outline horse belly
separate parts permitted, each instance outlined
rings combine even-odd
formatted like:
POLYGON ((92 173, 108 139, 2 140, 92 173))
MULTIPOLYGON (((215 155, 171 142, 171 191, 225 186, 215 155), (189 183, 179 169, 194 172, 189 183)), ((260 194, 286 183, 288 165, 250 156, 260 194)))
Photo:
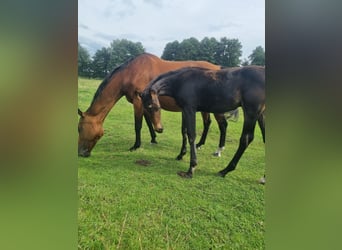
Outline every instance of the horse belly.
POLYGON ((169 111, 178 112, 182 111, 182 110, 178 105, 175 100, 175 99, 169 96, 159 96, 158 98, 162 109, 169 111))
POLYGON ((201 100, 202 105, 199 105, 198 110, 198 111, 214 113, 224 113, 235 109, 240 106, 240 102, 234 98, 233 98, 229 96, 228 99, 226 96, 216 95, 218 96, 213 96, 205 98, 205 100, 201 100))

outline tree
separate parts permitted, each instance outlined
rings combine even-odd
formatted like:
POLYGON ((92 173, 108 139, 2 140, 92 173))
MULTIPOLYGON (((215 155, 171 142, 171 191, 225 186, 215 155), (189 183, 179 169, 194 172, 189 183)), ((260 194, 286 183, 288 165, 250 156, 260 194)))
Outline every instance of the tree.
POLYGON ((89 52, 83 47, 78 43, 78 74, 79 76, 90 77, 91 75, 91 60, 89 52))
POLYGON ((200 43, 199 50, 198 60, 202 60, 207 61, 212 63, 216 63, 215 60, 216 48, 217 50, 218 45, 218 41, 214 38, 213 37, 211 38, 206 37, 202 39, 200 43))
POLYGON ((180 44, 179 49, 179 55, 177 59, 180 60, 198 60, 199 53, 200 49, 200 44, 198 40, 196 38, 192 37, 188 39, 184 39, 180 44))
POLYGON ((109 48, 110 52, 110 61, 109 66, 110 64, 111 69, 113 69, 126 61, 130 58, 134 57, 140 54, 145 52, 145 50, 143 46, 139 41, 135 43, 126 39, 117 39, 112 41, 109 48))
POLYGON ((179 47, 180 45, 178 41, 176 39, 176 41, 168 43, 166 45, 163 51, 163 53, 161 57, 162 59, 167 60, 175 61, 178 57, 179 51, 179 47))
POLYGON ((214 38, 204 37, 200 43, 196 38, 192 37, 188 39, 185 39, 180 43, 176 41, 166 44, 162 57, 163 59, 168 60, 202 60, 210 62, 216 64, 224 66, 229 67, 239 66, 241 62, 240 58, 242 54, 242 46, 238 39, 228 39, 225 37, 221 38, 219 42, 214 38))
POLYGON ((241 66, 248 66, 249 64, 249 60, 245 58, 246 59, 243 59, 242 63, 241 61, 241 66))
POLYGON ((252 53, 249 57, 250 61, 251 61, 251 65, 256 65, 265 66, 265 52, 262 46, 259 46, 255 48, 252 53))
POLYGON ((238 39, 227 39, 226 37, 222 37, 224 38, 221 38, 216 50, 216 53, 214 57, 215 59, 215 63, 224 66, 228 67, 232 67, 239 66, 241 61, 240 62, 240 58, 242 54, 242 46, 238 39))
POLYGON ((92 77, 97 78, 103 78, 112 70, 110 66, 110 50, 107 48, 103 47, 102 49, 96 51, 95 55, 93 56, 92 71, 92 77))
POLYGON ((191 38, 185 39, 180 43, 177 41, 172 42, 167 44, 166 45, 163 52, 162 59, 169 60, 179 61, 186 60, 198 60, 199 53, 200 49, 200 43, 196 38, 192 37, 191 38))

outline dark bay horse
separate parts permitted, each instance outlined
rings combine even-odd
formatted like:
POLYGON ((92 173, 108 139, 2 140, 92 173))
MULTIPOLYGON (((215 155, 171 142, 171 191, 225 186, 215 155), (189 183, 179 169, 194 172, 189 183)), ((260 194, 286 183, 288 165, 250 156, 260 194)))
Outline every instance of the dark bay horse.
MULTIPOLYGON (((151 80, 163 73, 185 67, 200 67, 217 70, 222 67, 203 61, 167 61, 150 54, 144 53, 130 60, 116 68, 108 75, 105 78, 99 86, 88 109, 84 112, 78 109, 78 113, 80 117, 78 127, 79 136, 78 141, 78 155, 85 157, 90 156, 91 151, 98 141, 104 134, 103 123, 106 117, 112 108, 121 97, 125 96, 128 101, 133 104, 134 108, 135 130, 136 137, 134 145, 130 149, 131 151, 140 147, 141 143, 141 134, 142 120, 144 115, 150 132, 152 143, 157 143, 155 139, 156 135, 151 124, 150 120, 146 118, 139 93, 141 93, 151 80)), ((224 147, 227 123, 223 114, 214 114, 219 126, 221 134, 219 148, 224 147)), ((198 146, 203 145, 209 128, 210 120, 209 114, 203 114, 204 124, 204 132, 198 146)), ((167 109, 173 109, 172 104, 166 100, 161 104, 167 109)))
POLYGON ((244 113, 244 121, 238 149, 226 168, 220 171, 219 175, 223 177, 229 172, 234 170, 248 145, 253 141, 256 122, 258 122, 265 143, 265 68, 257 66, 247 66, 239 68, 230 68, 219 70, 211 70, 200 68, 186 68, 166 73, 161 75, 155 79, 149 84, 141 95, 145 109, 150 116, 155 130, 162 133, 163 129, 160 119, 161 115, 160 109, 161 107, 159 100, 166 97, 172 100, 182 112, 182 133, 187 135, 190 146, 190 166, 187 172, 178 172, 179 175, 186 178, 192 178, 197 162, 196 149, 194 144, 196 135, 196 121, 195 117, 196 111, 218 113, 223 113, 235 109, 241 105, 244 113))

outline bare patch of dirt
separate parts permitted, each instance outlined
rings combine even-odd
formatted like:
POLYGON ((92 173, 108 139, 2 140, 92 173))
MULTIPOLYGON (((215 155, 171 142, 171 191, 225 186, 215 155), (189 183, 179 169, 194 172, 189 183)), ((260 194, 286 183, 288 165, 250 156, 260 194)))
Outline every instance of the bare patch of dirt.
POLYGON ((137 160, 134 162, 139 165, 145 166, 145 167, 151 164, 151 162, 147 160, 141 159, 137 160))

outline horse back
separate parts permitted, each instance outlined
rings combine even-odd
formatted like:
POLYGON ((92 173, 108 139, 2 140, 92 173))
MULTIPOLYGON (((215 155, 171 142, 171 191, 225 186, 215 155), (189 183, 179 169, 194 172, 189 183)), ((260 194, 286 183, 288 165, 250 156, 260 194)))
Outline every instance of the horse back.
POLYGON ((167 95, 172 96, 180 107, 190 106, 194 108, 198 111, 206 112, 221 113, 235 109, 247 102, 256 103, 264 103, 265 97, 265 79, 264 68, 260 67, 241 67, 237 68, 229 68, 221 70, 208 70, 197 68, 187 68, 170 73, 165 76, 161 76, 156 85, 164 85, 162 92, 161 90, 162 95, 167 95))

